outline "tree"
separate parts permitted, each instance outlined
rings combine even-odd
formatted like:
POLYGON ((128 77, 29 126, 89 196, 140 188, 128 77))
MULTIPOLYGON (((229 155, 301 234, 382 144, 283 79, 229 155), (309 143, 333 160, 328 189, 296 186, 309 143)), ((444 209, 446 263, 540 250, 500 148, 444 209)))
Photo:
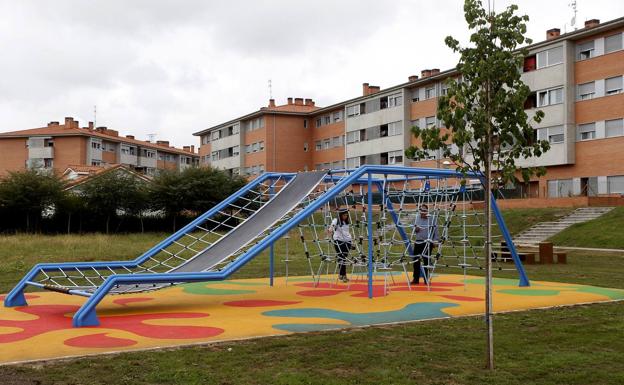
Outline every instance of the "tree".
POLYGON ((106 172, 84 183, 81 189, 77 193, 83 196, 87 209, 97 215, 105 218, 105 230, 108 235, 110 228, 110 220, 118 215, 118 213, 131 214, 142 208, 141 200, 145 201, 145 195, 143 191, 145 187, 145 182, 140 180, 135 176, 121 170, 113 172, 106 172))
POLYGON ((161 211, 173 220, 173 230, 176 231, 176 218, 181 215, 183 211, 189 211, 195 213, 205 212, 243 186, 246 182, 243 178, 236 176, 230 176, 223 171, 209 167, 188 168, 181 172, 177 171, 166 171, 160 172, 151 185, 149 195, 152 208, 161 211))
POLYGON ((491 241, 491 210, 492 172, 496 172, 497 179, 504 183, 514 179, 519 173, 526 182, 532 174, 543 175, 544 168, 525 168, 518 171, 515 161, 520 158, 538 157, 550 148, 547 141, 538 141, 530 122, 540 122, 544 114, 539 110, 531 117, 524 111, 524 104, 531 91, 521 80, 520 68, 528 51, 520 46, 532 43, 525 35, 528 16, 515 15, 518 7, 513 4, 500 13, 484 10, 480 0, 466 0, 464 6, 465 19, 471 32, 469 46, 463 46, 452 36, 447 36, 444 43, 461 57, 456 68, 461 77, 459 81, 449 80, 447 95, 439 97, 437 117, 447 128, 412 128, 413 134, 422 141, 420 147, 412 146, 405 152, 408 157, 422 159, 432 150, 441 151, 442 155, 454 163, 457 170, 465 173, 471 171, 482 173, 485 192, 486 240, 485 245, 486 283, 487 368, 494 369, 493 351, 491 241))
POLYGON ((40 220, 45 211, 52 210, 55 206, 64 197, 63 182, 54 173, 40 173, 34 170, 17 172, 10 172, 7 177, 0 181, 0 206, 4 211, 25 217, 26 231, 30 231, 31 227, 36 231, 39 227, 40 220))

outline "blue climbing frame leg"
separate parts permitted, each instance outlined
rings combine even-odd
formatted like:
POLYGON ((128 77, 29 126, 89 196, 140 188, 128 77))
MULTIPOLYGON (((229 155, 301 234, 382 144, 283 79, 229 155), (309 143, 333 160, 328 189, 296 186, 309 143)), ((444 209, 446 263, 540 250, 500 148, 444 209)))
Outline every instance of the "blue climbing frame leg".
POLYGON ((372 211, 373 202, 372 187, 372 174, 369 172, 367 176, 367 217, 368 239, 368 294, 369 298, 373 298, 373 240, 372 211))

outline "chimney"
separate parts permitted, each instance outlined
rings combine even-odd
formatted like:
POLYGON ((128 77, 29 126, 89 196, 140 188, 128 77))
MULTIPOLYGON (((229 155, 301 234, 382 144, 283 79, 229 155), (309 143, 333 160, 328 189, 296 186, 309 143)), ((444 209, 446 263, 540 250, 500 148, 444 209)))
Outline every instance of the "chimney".
POLYGON ((270 100, 269 98, 269 107, 276 107, 275 103, 275 99, 271 98, 270 100))
POLYGON ((369 95, 372 94, 376 93, 380 91, 380 86, 371 86, 373 85, 369 86, 369 95))
POLYGON ((440 73, 440 69, 438 68, 433 68, 435 69, 431 69, 431 76, 435 75, 440 73))
POLYGON ((593 28, 599 25, 600 24, 600 20, 598 19, 593 19, 585 21, 585 28, 593 28))
POLYGON ((183 146, 183 151, 190 152, 190 146, 183 146))
POLYGON ((370 94, 369 85, 369 83, 363 83, 362 88, 363 86, 363 96, 366 96, 370 94))
POLYGON ((169 147, 169 141, 157 140, 156 144, 160 146, 167 147, 169 147))
POLYGON ((92 121, 88 122, 88 128, 89 130, 93 130, 94 128, 94 122, 90 122, 92 121))
POLYGON ((291 105, 293 104, 293 99, 292 97, 288 97, 287 101, 289 102, 286 104, 291 105))
POLYGON ((419 76, 417 75, 412 75, 408 77, 408 81, 411 82, 417 81, 419 78, 419 76))
POLYGON ((73 122, 73 118, 71 117, 65 117, 65 121, 64 125, 67 127, 71 127, 73 122))
POLYGON ((127 140, 128 139, 130 139, 134 140, 135 139, 134 135, 126 135, 127 140))
POLYGON ((59 126, 59 122, 57 121, 53 121, 49 122, 47 126, 50 127, 55 126, 59 126))
POLYGON ((551 40, 556 38, 560 36, 560 29, 558 28, 553 28, 546 31, 546 40, 551 40))
POLYGON ((110 136, 118 137, 119 135, 118 131, 116 130, 108 129, 104 129, 103 133, 110 136))
POLYGON ((295 101, 294 104, 297 105, 303 105, 304 103, 303 98, 295 98, 294 101, 295 101))
POLYGON ((304 100, 306 106, 314 106, 315 104, 315 102, 311 99, 306 98, 305 101, 304 100))
POLYGON ((190 147, 190 152, 192 153, 196 152, 194 151, 195 149, 195 147, 196 146, 192 145, 190 147))
POLYGON ((426 69, 421 71, 421 78, 426 78, 430 76, 432 71, 428 69, 426 69))

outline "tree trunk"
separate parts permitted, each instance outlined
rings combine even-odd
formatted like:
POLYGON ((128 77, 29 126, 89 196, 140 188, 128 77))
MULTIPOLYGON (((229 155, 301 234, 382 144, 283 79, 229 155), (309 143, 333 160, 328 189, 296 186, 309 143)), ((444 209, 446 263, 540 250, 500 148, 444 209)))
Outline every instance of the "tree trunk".
POLYGON ((144 232, 144 223, 142 215, 139 215, 141 230, 142 235, 144 232))
POLYGON ((173 218, 173 232, 176 232, 176 216, 174 213, 173 218))
POLYGON ((67 234, 70 234, 71 232, 71 215, 73 214, 69 213, 68 215, 67 228, 67 234))
POLYGON ((485 316, 487 331, 487 369, 494 370, 493 322, 492 307, 492 267, 491 263, 492 255, 492 244, 491 229, 492 225, 491 210, 491 197, 492 188, 491 184, 492 170, 493 143, 492 122, 490 107, 490 82, 488 81, 486 85, 487 105, 487 141, 485 161, 485 167, 484 204, 485 208, 484 212, 486 219, 485 242, 485 263, 486 267, 485 292, 486 303, 485 316))
POLYGON ((109 229, 110 215, 107 215, 106 223, 105 227, 106 225, 106 233, 108 236, 109 232, 109 229))

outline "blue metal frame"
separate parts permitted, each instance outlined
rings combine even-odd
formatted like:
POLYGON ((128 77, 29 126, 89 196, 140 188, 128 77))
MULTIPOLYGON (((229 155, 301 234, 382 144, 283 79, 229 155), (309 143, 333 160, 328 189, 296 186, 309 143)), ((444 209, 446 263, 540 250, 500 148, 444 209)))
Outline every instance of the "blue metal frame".
MULTIPOLYGON (((467 175, 451 170, 430 169, 387 166, 363 166, 342 177, 336 184, 298 213, 236 259, 223 270, 219 272, 173 273, 149 274, 118 274, 109 276, 92 294, 75 292, 74 294, 90 296, 73 317, 73 326, 78 327, 99 325, 95 309, 97 305, 115 285, 140 284, 180 283, 222 280, 227 278, 268 247, 333 198, 353 184, 366 183, 368 187, 369 265, 369 297, 372 297, 372 187, 374 174, 403 175, 403 176, 454 177, 461 178, 467 175)), ((143 254, 132 261, 99 262, 91 263, 37 264, 6 297, 4 303, 6 307, 27 305, 23 290, 42 271, 71 267, 80 268, 135 267, 167 246, 200 223, 228 205, 262 182, 280 177, 289 179, 296 175, 291 173, 265 173, 249 183, 240 190, 143 254)), ((501 215, 493 202, 494 212, 502 232, 508 242, 515 263, 521 277, 521 287, 529 284, 501 215)), ((469 173, 468 177, 480 177, 480 175, 469 173)))

